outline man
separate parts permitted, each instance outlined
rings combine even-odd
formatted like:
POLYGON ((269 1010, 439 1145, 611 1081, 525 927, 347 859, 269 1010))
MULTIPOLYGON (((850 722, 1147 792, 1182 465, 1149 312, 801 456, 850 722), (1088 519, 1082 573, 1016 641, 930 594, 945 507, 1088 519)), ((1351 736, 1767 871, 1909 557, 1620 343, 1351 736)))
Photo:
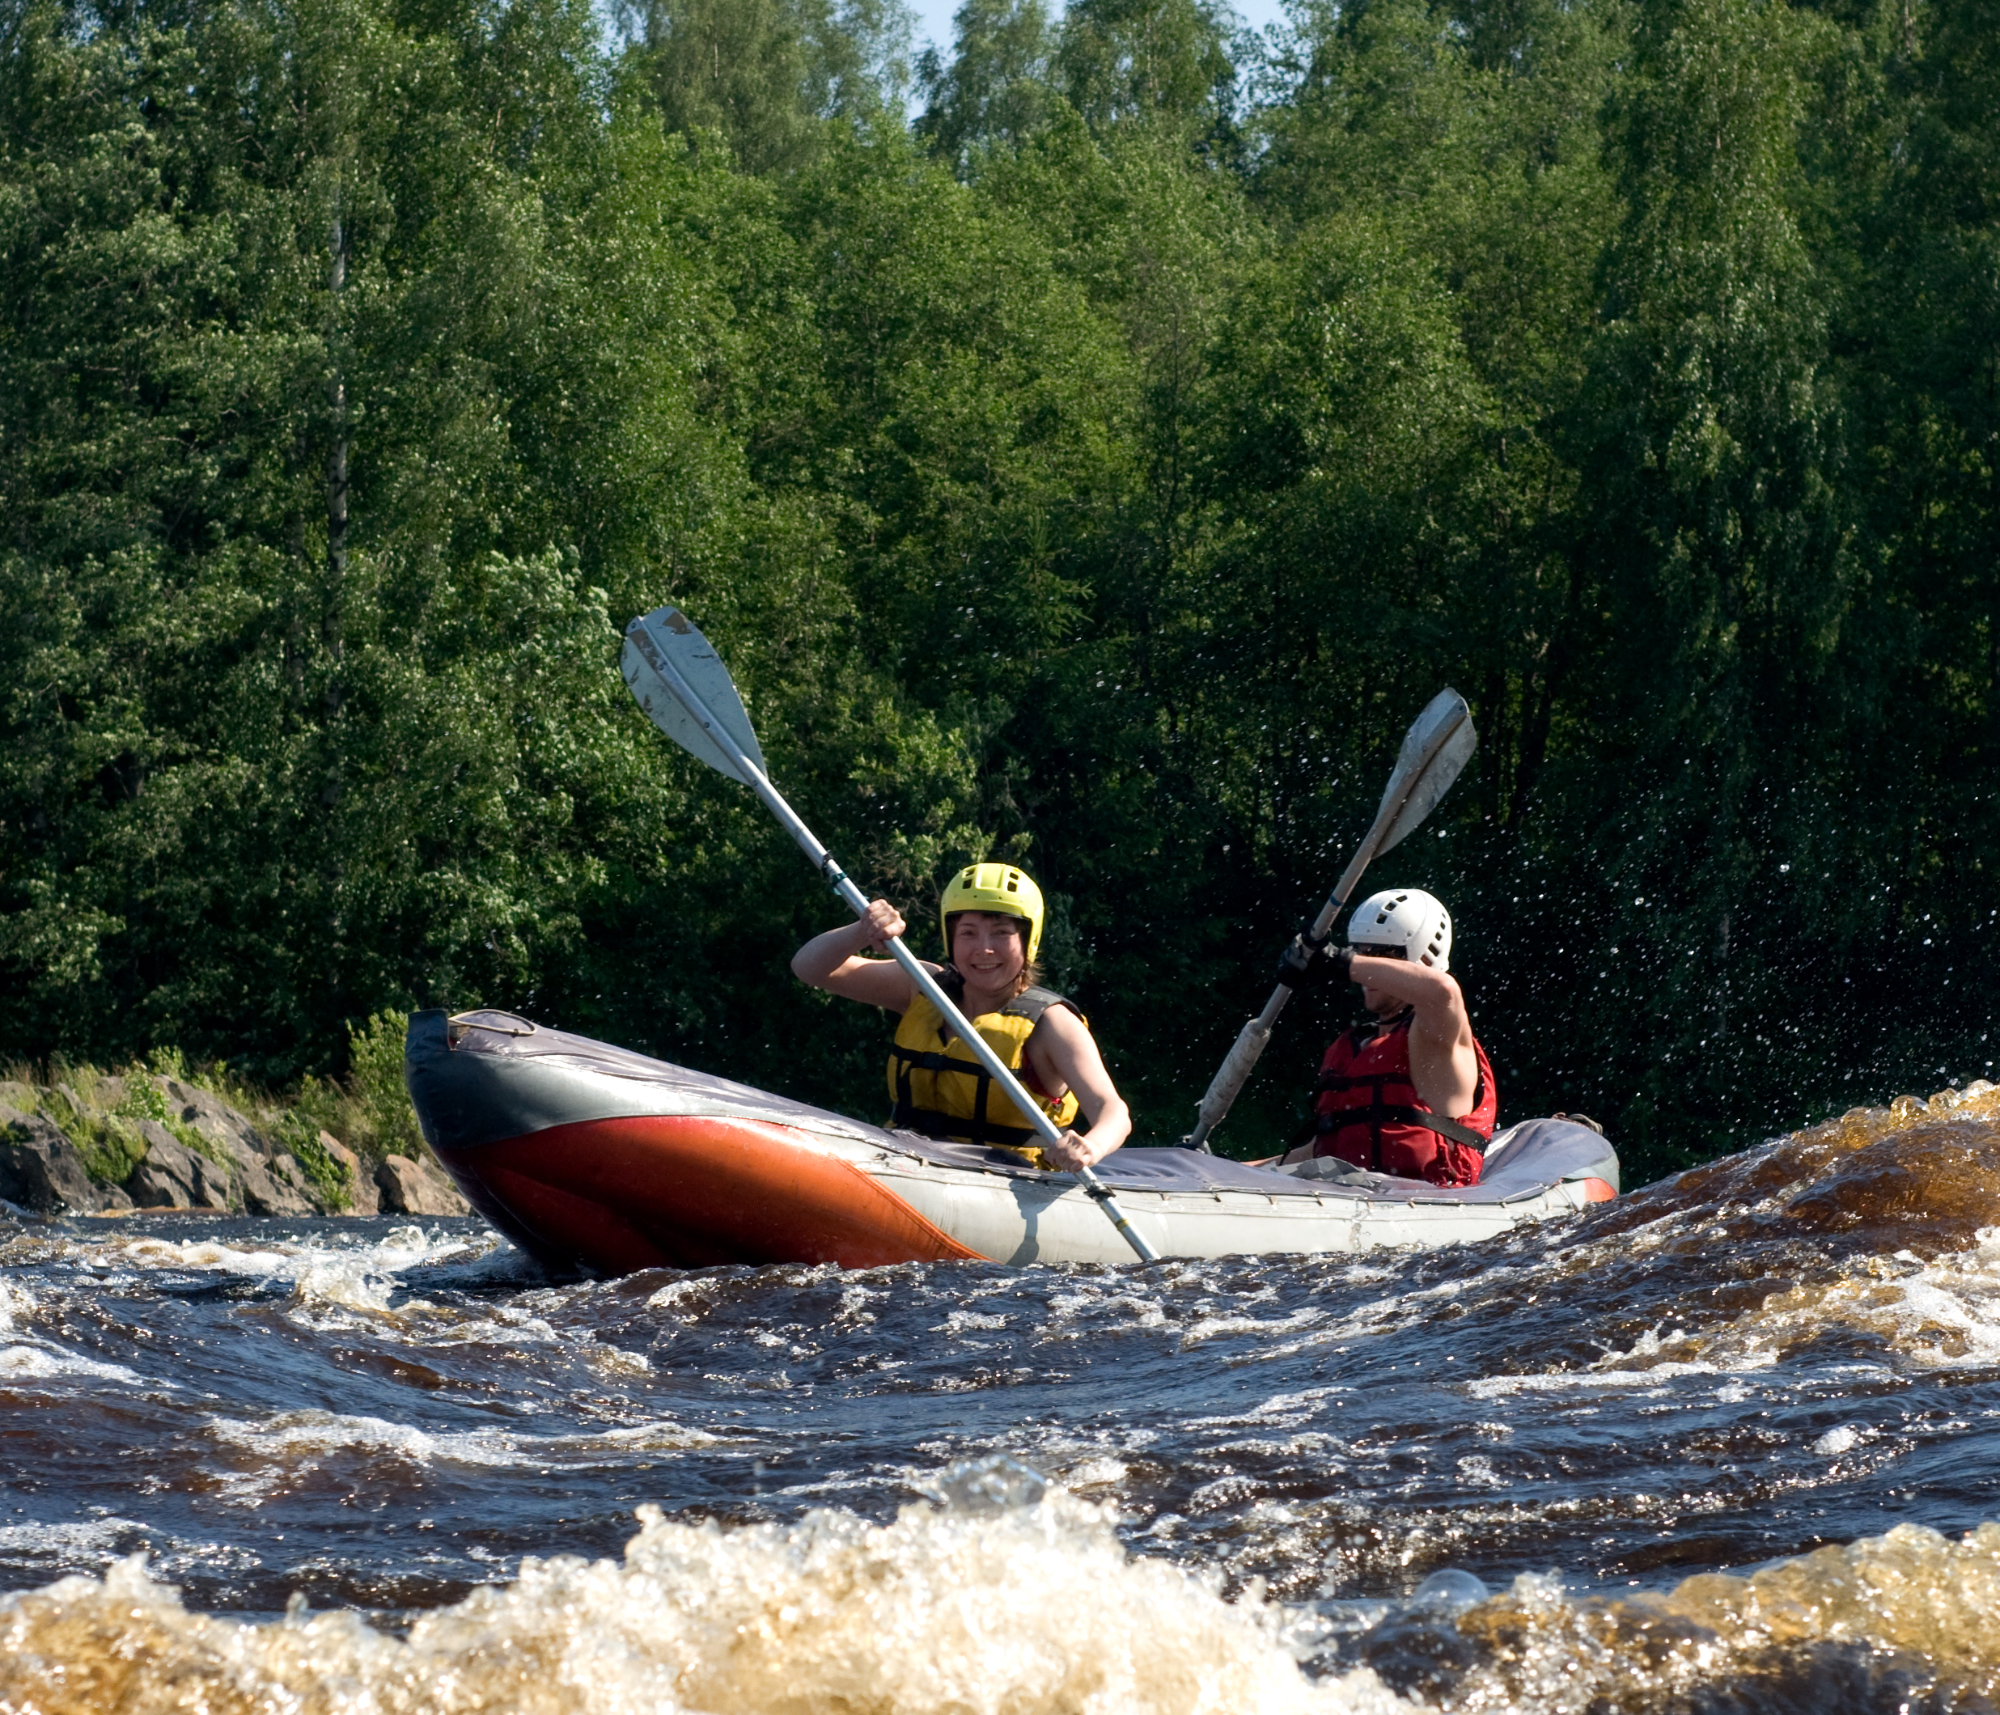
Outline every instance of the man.
POLYGON ((1473 1034, 1461 989, 1447 971, 1452 930, 1448 913, 1436 898, 1417 889, 1397 889, 1374 894, 1352 913, 1347 928, 1348 947, 1303 958, 1295 946, 1285 966, 1296 982, 1333 974, 1359 985, 1373 1021, 1347 1030, 1328 1047, 1316 1086, 1313 1137, 1273 1165, 1288 1165, 1330 1155, 1355 1167, 1450 1187, 1477 1183, 1497 1114, 1497 1090, 1491 1064, 1473 1034))

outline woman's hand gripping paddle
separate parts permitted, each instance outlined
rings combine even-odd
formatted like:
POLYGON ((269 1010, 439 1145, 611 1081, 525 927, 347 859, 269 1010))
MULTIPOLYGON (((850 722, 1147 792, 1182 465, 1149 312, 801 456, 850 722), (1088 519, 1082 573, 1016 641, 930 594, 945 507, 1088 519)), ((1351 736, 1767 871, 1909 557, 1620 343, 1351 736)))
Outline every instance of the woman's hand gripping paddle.
MULTIPOLYGON (((662 607, 629 623, 621 663, 624 679, 643 711, 669 737, 716 771, 750 786, 797 842, 845 904, 859 917, 867 912, 867 899, 769 781, 757 740, 728 671, 702 633, 676 608, 662 607)), ((885 942, 889 952, 917 988, 938 1008, 1002 1090, 1029 1119, 1047 1144, 1059 1143, 1062 1133, 899 937, 885 942)), ((1076 1174, 1088 1194, 1099 1203, 1136 1255, 1145 1263, 1159 1260, 1108 1189, 1087 1166, 1076 1174)))
MULTIPOLYGON (((1308 931, 1295 938, 1286 960, 1287 971, 1303 976, 1307 963, 1326 942, 1334 920, 1352 894, 1371 860, 1392 848, 1419 826, 1457 777, 1476 747, 1476 735, 1466 702, 1455 690, 1446 689, 1433 698, 1409 729, 1371 829, 1308 931)), ((1268 1043, 1273 1026, 1291 996, 1293 982, 1280 981, 1260 1014, 1246 1022, 1199 1105, 1196 1129, 1182 1140, 1182 1147, 1209 1151, 1208 1137, 1223 1120, 1268 1043)))

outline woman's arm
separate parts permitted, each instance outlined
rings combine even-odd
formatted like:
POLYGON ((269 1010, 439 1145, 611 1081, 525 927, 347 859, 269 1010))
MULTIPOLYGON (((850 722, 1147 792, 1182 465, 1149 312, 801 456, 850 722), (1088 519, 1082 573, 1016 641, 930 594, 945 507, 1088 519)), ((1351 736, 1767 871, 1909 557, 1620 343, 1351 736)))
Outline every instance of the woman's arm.
POLYGON ((891 960, 862 958, 861 954, 870 947, 880 951, 889 936, 901 936, 907 927, 900 913, 885 900, 878 899, 869 904, 867 915, 851 924, 825 932, 801 946, 791 962, 792 973, 804 983, 847 998, 900 1013, 908 1010, 913 997, 913 985, 903 969, 891 960))
POLYGON ((1027 1055, 1045 1089, 1073 1089, 1092 1128, 1086 1135, 1066 1130, 1059 1144, 1043 1146, 1045 1153, 1063 1169, 1074 1171, 1102 1160, 1126 1141, 1132 1128, 1129 1110, 1117 1092, 1088 1027, 1077 1013, 1064 1005, 1045 1011, 1027 1046, 1027 1055))

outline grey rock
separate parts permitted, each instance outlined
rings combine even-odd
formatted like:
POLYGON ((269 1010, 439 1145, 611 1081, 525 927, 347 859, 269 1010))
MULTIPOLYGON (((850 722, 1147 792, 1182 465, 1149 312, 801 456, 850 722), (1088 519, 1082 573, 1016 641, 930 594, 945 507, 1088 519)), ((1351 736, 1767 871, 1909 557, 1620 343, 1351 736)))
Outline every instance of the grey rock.
POLYGON ((123 1186, 138 1208, 186 1207, 226 1211, 230 1207, 229 1176, 224 1169, 184 1148, 158 1121, 139 1121, 138 1132, 147 1147, 145 1159, 129 1174, 123 1186))
POLYGON ((192 1192, 188 1184, 173 1177, 161 1166, 151 1163, 142 1163, 131 1171, 123 1185, 135 1208, 141 1209, 189 1207, 192 1192))
POLYGON ((453 1185, 441 1174, 420 1163, 392 1153, 376 1168, 375 1181, 381 1192, 381 1212, 444 1216, 469 1214, 469 1206, 453 1185))
POLYGON ((317 1138, 320 1148, 345 1170, 348 1177, 348 1197, 345 1212, 356 1215, 373 1215, 381 1209, 381 1193, 373 1175, 357 1154, 328 1132, 322 1130, 317 1138))
POLYGON ((97 1197, 80 1154, 66 1136, 48 1119, 0 1104, 0 1197, 38 1214, 51 1215, 67 1211, 86 1212, 97 1208, 97 1197))
POLYGON ((139 1208, 189 1206, 196 1172, 192 1155, 157 1122, 139 1121, 138 1131, 147 1153, 128 1175, 123 1185, 139 1208))
POLYGON ((253 1162, 240 1166, 238 1175, 245 1212, 260 1216, 313 1214, 314 1206, 293 1181, 293 1176, 303 1182, 304 1176, 294 1158, 287 1154, 279 1154, 268 1164, 253 1162))
POLYGON ((191 1202, 193 1207, 227 1212, 233 1205, 230 1193, 230 1178, 227 1171, 200 1157, 196 1157, 197 1177, 191 1202))
POLYGON ((247 1118, 217 1096, 169 1077, 160 1077, 159 1084, 172 1116, 207 1140, 219 1146, 233 1164, 268 1161, 273 1152, 271 1145, 247 1118))
POLYGON ((132 1197, 118 1184, 94 1186, 97 1200, 97 1206, 100 1211, 132 1209, 136 1206, 132 1197))

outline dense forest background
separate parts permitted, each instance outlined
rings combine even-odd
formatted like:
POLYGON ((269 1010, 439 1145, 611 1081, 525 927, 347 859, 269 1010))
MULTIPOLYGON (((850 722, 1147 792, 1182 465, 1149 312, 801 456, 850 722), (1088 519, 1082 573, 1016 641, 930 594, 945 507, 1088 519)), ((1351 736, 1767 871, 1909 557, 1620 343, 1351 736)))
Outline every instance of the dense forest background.
MULTIPOLYGON (((0 1054, 113 1058, 168 1046, 270 1081, 341 1069, 351 1023, 386 1008, 487 1003, 872 1116, 887 1028, 791 983, 789 950, 843 915, 753 799, 662 742, 627 700, 615 664, 623 621, 669 598, 687 606, 732 664, 780 783, 864 884, 907 903, 927 952, 938 883, 965 856, 1018 855, 1052 893, 1054 975, 1089 1011, 1147 1137, 1169 1139, 1370 817, 1402 728, 1444 683, 1471 700, 1482 748, 1433 821, 1368 877, 1440 892, 1508 1115, 1583 1108, 1608 1122, 1636 1180, 1862 1101, 1987 1075, 1992 1065, 2000 411, 2000 7, 1991 0, 1297 0, 1289 30, 1252 38, 1213 0, 965 0, 954 52, 911 63, 895 0, 630 0, 615 19, 572 0, 4 0, 0 89, 0 1054)), ((1288 1129, 1345 994, 1299 1002, 1222 1140, 1244 1151, 1288 1129)))

